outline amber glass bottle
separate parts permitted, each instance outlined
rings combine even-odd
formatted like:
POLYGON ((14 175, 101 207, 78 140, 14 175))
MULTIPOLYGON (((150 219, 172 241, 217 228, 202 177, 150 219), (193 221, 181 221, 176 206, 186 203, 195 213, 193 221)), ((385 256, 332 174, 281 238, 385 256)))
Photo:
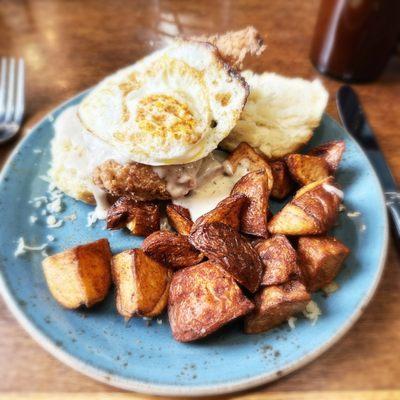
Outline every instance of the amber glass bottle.
POLYGON ((395 48, 400 34, 400 0, 321 0, 320 6, 311 49, 311 61, 320 72, 347 81, 369 81, 378 78, 395 48))

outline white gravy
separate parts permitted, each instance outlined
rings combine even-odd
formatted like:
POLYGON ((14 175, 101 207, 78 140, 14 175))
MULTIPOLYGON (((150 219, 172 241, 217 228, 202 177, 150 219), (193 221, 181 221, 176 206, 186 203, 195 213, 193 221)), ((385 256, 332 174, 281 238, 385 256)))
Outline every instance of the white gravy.
POLYGON ((205 180, 201 185, 190 192, 187 196, 173 200, 173 203, 180 205, 189 209, 191 216, 194 222, 199 217, 214 208, 220 201, 229 196, 234 185, 238 180, 249 172, 247 165, 239 164, 235 173, 234 174, 222 173, 215 176, 211 179, 205 180))
POLYGON ((158 174, 160 178, 165 179, 167 183, 167 189, 173 198, 180 198, 188 194, 192 190, 200 186, 204 182, 222 173, 223 169, 222 164, 217 155, 213 152, 208 156, 200 160, 188 164, 165 166, 161 166, 153 167, 153 170, 158 174))

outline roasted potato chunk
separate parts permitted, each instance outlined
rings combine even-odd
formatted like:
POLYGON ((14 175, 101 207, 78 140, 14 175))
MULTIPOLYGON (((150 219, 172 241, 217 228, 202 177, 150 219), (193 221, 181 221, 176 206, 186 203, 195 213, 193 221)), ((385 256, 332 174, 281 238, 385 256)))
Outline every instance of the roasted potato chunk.
POLYGON ((227 173, 234 174, 236 171, 238 166, 241 165, 251 172, 262 169, 266 170, 267 173, 270 174, 270 181, 273 182, 273 179, 270 167, 268 161, 261 155, 255 151, 255 149, 245 142, 241 142, 236 148, 228 157, 224 163, 225 169, 227 173))
POLYGON ((328 164, 324 159, 314 156, 298 154, 291 154, 287 156, 286 155, 285 159, 287 166, 292 177, 295 181, 301 185, 307 185, 313 182, 318 181, 327 177, 330 175, 330 172, 328 164))
POLYGON ((83 305, 89 308, 104 299, 108 293, 111 282, 110 264, 112 255, 110 249, 109 243, 107 239, 101 239, 94 242, 78 246, 48 257, 43 260, 42 265, 47 284, 51 293, 56 300, 63 306, 70 309, 75 309, 83 305))
POLYGON ((130 230, 133 235, 136 235, 146 237, 160 229, 160 222, 161 218, 160 211, 160 206, 157 204, 146 203, 148 204, 143 204, 137 207, 132 210, 132 216, 126 227, 130 230))
POLYGON ((262 262, 257 253, 246 239, 230 226, 219 222, 213 222, 211 223, 203 224, 189 236, 190 243, 212 261, 216 262, 226 270, 237 281, 253 293, 257 290, 261 282, 264 268, 262 262))
POLYGON ((214 332, 227 323, 250 312, 254 306, 251 301, 247 299, 230 275, 215 263, 209 261, 201 264, 184 269, 174 274, 171 285, 168 306, 168 316, 173 335, 176 340, 183 342, 193 341, 204 337, 214 332))
POLYGON ((110 207, 107 213, 107 229, 119 229, 126 226, 134 235, 147 236, 160 229, 160 221, 161 217, 159 204, 148 202, 138 201, 134 199, 126 197, 121 197, 110 207))
POLYGON ((335 185, 332 177, 327 178, 310 184, 300 189, 289 203, 279 212, 275 215, 269 223, 268 228, 272 234, 295 235, 314 235, 324 233, 331 228, 337 219, 339 208, 342 198, 342 193, 335 185))
POLYGON ((127 319, 133 316, 152 317, 161 314, 167 305, 170 281, 172 276, 172 272, 164 266, 156 261, 145 255, 143 251, 139 249, 135 249, 122 252, 113 257, 112 264, 112 274, 114 283, 116 287, 116 304, 118 312, 127 319))
POLYGON ((308 290, 311 291, 316 291, 332 282, 338 273, 345 259, 348 255, 350 251, 343 243, 333 237, 326 237, 301 237, 298 242, 298 252, 299 262, 303 272, 308 290))
POLYGON ((345 150, 345 142, 342 140, 338 140, 334 141, 331 141, 316 147, 309 151, 308 154, 312 156, 316 156, 321 158, 325 160, 329 167, 331 174, 334 174, 338 167, 342 158, 343 154, 345 150))
POLYGON ((220 222, 230 226, 234 229, 238 231, 240 225, 242 209, 243 209, 244 205, 248 203, 248 198, 243 194, 234 194, 220 201, 214 209, 203 215, 196 220, 191 229, 191 233, 198 229, 201 225, 213 222, 220 222))
POLYGON ((311 298, 304 285, 297 281, 291 281, 283 285, 275 286, 270 286, 263 288, 255 295, 255 307, 253 311, 245 317, 244 329, 245 333, 252 334, 264 332, 280 324, 296 313, 302 312, 311 298))
POLYGON ((271 192, 271 197, 279 200, 287 197, 293 188, 293 183, 291 179, 285 162, 281 161, 275 161, 270 163, 271 170, 273 178, 273 184, 271 192))
POLYGON ((168 231, 159 231, 152 234, 145 239, 142 244, 142 249, 148 256, 170 268, 176 270, 194 265, 200 263, 204 257, 199 251, 190 244, 187 237, 168 231))
POLYGON ((187 236, 189 235, 193 222, 191 218, 190 211, 186 208, 179 205, 173 204, 169 204, 166 208, 167 217, 169 223, 179 234, 187 236))
POLYGON ((234 186, 230 195, 243 194, 248 198, 248 202, 243 207, 241 215, 240 227, 240 231, 246 234, 263 237, 268 237, 267 218, 267 213, 269 202, 269 197, 272 186, 272 182, 269 180, 269 176, 264 169, 249 173, 240 179, 234 186))
POLYGON ((264 274, 261 284, 266 286, 275 285, 279 285, 295 279, 302 280, 301 271, 297 263, 297 255, 295 250, 285 236, 281 235, 275 235, 269 239, 263 240, 259 242, 254 246, 265 266, 264 274))

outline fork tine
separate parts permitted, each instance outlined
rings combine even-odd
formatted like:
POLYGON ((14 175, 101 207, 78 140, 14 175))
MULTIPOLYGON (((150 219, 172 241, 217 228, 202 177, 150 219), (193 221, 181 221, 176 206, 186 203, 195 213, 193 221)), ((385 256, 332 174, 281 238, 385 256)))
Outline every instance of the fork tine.
POLYGON ((3 122, 4 117, 5 113, 6 86, 7 60, 7 59, 3 57, 1 58, 0 79, 0 123, 3 122))
POLYGON ((25 93, 24 95, 25 89, 25 73, 24 62, 23 58, 18 60, 17 70, 16 93, 15 108, 14 121, 19 125, 23 117, 25 98, 24 100, 25 93))
POLYGON ((15 73, 15 59, 11 58, 9 62, 8 75, 8 79, 6 91, 6 106, 4 122, 8 124, 11 120, 14 114, 14 95, 15 87, 14 89, 15 73))

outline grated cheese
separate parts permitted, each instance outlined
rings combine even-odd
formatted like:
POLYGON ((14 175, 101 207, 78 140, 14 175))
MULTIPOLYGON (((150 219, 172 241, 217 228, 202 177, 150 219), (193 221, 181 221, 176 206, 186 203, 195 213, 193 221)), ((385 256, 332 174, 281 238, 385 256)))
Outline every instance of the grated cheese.
POLYGON ((73 221, 77 219, 77 217, 76 213, 73 213, 69 215, 64 217, 64 221, 73 221))
POLYGON ((358 211, 354 211, 350 212, 347 212, 347 216, 350 218, 355 218, 360 216, 362 214, 358 211))
POLYGON ((295 317, 289 317, 287 321, 289 326, 291 330, 294 330, 296 328, 295 323, 297 320, 297 318, 295 317))
POLYGON ((39 246, 35 246, 29 245, 26 244, 23 237, 20 237, 18 240, 16 249, 13 256, 18 257, 26 253, 29 251, 43 251, 47 246, 47 244, 43 244, 39 246))
POLYGON ((332 282, 322 288, 322 290, 325 294, 329 295, 335 292, 339 289, 339 285, 334 281, 332 281, 332 282))
POLYGON ((303 312, 304 316, 310 320, 313 326, 316 323, 319 317, 322 313, 318 305, 315 301, 311 300, 306 306, 305 310, 303 312))
POLYGON ((63 205, 60 197, 59 197, 55 199, 54 200, 46 206, 47 210, 51 213, 58 213, 62 211, 63 207, 63 205))
POLYGON ((96 223, 98 219, 98 215, 97 215, 96 211, 92 211, 87 214, 87 227, 91 227, 96 223))
MULTIPOLYGON (((40 213, 43 216, 48 216, 46 219, 46 223, 49 228, 58 228, 63 224, 64 220, 58 220, 52 215, 62 211, 64 207, 62 200, 64 195, 62 191, 55 186, 50 180, 50 176, 40 175, 39 178, 49 183, 47 191, 45 196, 39 196, 32 199, 27 202, 34 205, 32 206, 38 209, 41 208, 40 213)), ((29 218, 29 223, 34 224, 38 219, 38 217, 32 214, 29 218)))
POLYGON ((39 196, 29 200, 28 204, 34 204, 35 208, 37 203, 38 205, 39 203, 39 208, 42 204, 47 203, 48 200, 46 196, 39 196))
POLYGON ((49 215, 46 220, 46 223, 49 228, 58 228, 63 224, 63 220, 62 219, 58 220, 53 216, 55 215, 49 215))

